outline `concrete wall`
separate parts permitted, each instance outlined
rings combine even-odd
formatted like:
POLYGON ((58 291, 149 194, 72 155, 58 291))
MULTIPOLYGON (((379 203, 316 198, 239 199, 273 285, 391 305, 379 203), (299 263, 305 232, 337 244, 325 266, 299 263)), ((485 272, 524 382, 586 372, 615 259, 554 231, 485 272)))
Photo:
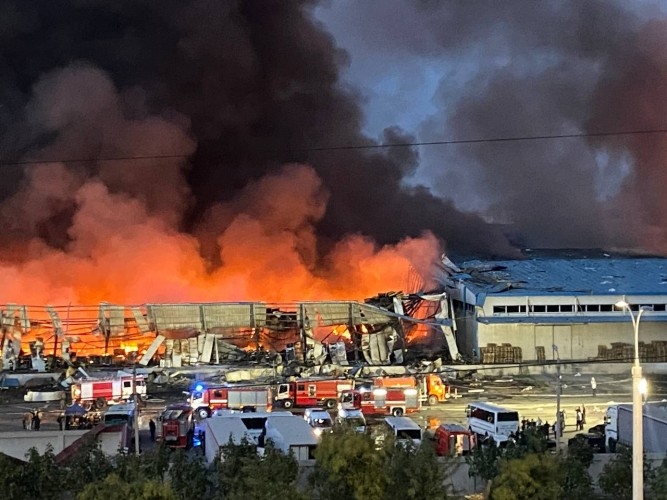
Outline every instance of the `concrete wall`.
POLYGON ((98 435, 97 438, 101 451, 108 455, 116 455, 120 448, 124 438, 124 431, 119 431, 115 432, 103 432, 98 435))
POLYGON ((76 431, 26 431, 4 432, 0 433, 0 452, 19 459, 25 460, 27 451, 34 446, 41 455, 45 452, 48 444, 52 444, 54 454, 58 454, 65 448, 73 443, 87 432, 86 430, 76 431))
MULTIPOLYGON (((634 344, 634 336, 631 321, 627 322, 574 324, 570 325, 549 325, 512 323, 494 324, 477 323, 477 341, 480 347, 484 347, 489 343, 501 344, 508 343, 515 347, 521 347, 523 361, 533 361, 537 359, 536 352, 536 347, 541 346, 545 347, 546 360, 554 359, 552 345, 557 345, 561 360, 573 359, 580 360, 598 357, 598 345, 604 345, 611 348, 611 343, 620 342, 628 344, 634 344)), ((640 327, 639 340, 647 344, 653 341, 667 340, 667 325, 659 322, 641 322, 640 327)))

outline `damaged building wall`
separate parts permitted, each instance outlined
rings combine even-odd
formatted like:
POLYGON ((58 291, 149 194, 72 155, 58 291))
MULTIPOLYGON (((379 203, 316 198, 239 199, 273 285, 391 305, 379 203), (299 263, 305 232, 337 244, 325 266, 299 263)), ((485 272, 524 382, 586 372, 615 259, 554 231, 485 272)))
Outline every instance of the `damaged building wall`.
MULTIPOLYGON (((369 303, 350 301, 312 301, 283 304, 251 303, 203 303, 124 305, 102 303, 97 306, 58 306, 32 307, 3 305, 4 354, 9 353, 11 340, 25 341, 32 346, 38 339, 47 339, 46 345, 40 340, 41 354, 67 355, 70 351, 80 356, 113 356, 115 360, 128 359, 129 353, 138 352, 141 364, 146 364, 157 354, 167 366, 218 363, 228 360, 256 359, 250 356, 281 353, 289 364, 291 360, 313 365, 327 361, 342 365, 351 360, 380 365, 402 362, 406 343, 405 334, 412 331, 429 332, 429 336, 417 337, 416 342, 427 342, 435 336, 442 343, 444 334, 451 331, 451 323, 437 307, 424 317, 413 317, 400 307, 398 312, 369 303)), ((412 304, 430 302, 413 295, 408 298, 392 292, 388 303, 394 306, 404 300, 412 304)), ((30 352, 26 346, 22 346, 24 352, 30 352)))

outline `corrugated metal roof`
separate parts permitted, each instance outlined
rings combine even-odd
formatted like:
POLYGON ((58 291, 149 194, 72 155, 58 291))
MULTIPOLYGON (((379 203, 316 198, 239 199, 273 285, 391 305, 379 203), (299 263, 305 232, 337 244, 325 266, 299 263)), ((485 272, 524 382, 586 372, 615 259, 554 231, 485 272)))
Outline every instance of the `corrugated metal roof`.
POLYGON ((667 294, 667 258, 649 258, 536 258, 521 260, 491 261, 468 261, 461 265, 461 273, 452 274, 449 279, 463 282, 474 294, 503 295, 651 295, 667 294))
POLYGON ((231 436, 233 444, 240 445, 245 436, 249 442, 255 443, 248 432, 248 430, 241 419, 237 417, 212 417, 204 420, 204 424, 206 428, 206 434, 212 438, 221 446, 226 445, 229 441, 231 436))
POLYGON ((278 431, 285 441, 288 446, 316 446, 319 442, 319 438, 315 435, 314 430, 304 419, 295 415, 294 417, 274 418, 269 418, 267 422, 267 430, 270 426, 278 431))

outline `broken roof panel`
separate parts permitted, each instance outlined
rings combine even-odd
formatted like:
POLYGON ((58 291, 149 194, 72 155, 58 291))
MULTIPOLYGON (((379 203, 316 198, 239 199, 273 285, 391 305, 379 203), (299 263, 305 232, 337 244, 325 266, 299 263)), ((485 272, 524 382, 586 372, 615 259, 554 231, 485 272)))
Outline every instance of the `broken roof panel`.
POLYGON ((485 293, 489 295, 619 295, 659 295, 667 293, 667 259, 657 257, 645 258, 539 258, 488 262, 474 261, 465 262, 460 266, 463 272, 451 275, 446 281, 462 282, 470 291, 476 294, 485 293))

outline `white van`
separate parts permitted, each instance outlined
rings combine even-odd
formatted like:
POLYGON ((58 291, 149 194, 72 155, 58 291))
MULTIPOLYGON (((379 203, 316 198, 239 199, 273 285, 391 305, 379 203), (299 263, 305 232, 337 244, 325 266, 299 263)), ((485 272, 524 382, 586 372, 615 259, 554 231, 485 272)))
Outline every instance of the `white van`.
POLYGON ((387 417, 384 419, 388 429, 395 438, 397 443, 403 445, 410 443, 416 447, 420 446, 423 436, 423 432, 421 427, 411 419, 407 417, 387 417))
POLYGON ((366 433, 366 421, 362 411, 359 409, 348 409, 340 408, 335 422, 339 425, 352 429, 357 432, 362 433, 366 433))
POLYGON ((313 427, 316 434, 320 435, 325 432, 333 432, 333 421, 328 411, 321 408, 307 408, 304 413, 304 418, 311 427, 313 427))

